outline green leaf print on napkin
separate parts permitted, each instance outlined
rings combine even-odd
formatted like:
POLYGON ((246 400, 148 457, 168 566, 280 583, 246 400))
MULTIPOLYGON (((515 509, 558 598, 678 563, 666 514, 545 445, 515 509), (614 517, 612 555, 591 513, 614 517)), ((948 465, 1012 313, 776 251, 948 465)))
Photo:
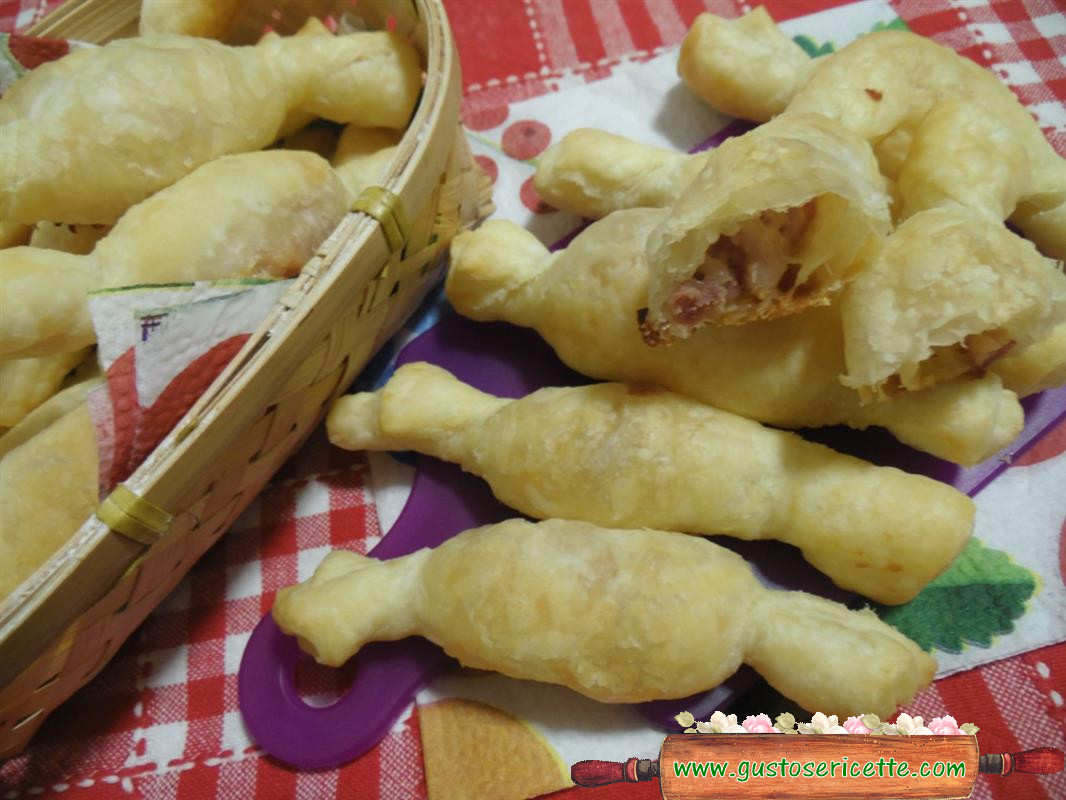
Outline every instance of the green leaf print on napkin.
POLYGON ((1012 562, 1007 553, 987 547, 974 537, 961 554, 946 571, 933 581, 913 600, 901 606, 873 606, 879 616, 927 650, 935 648, 952 653, 960 653, 968 643, 989 648, 996 636, 1012 632, 1015 621, 1025 613, 1027 601, 1036 593, 1039 579, 1035 573, 1012 562))
MULTIPOLYGON (((793 41, 806 51, 809 56, 813 58, 831 54, 836 50, 835 44, 831 42, 816 43, 812 38, 803 34, 793 36, 793 41)), ((889 22, 876 22, 869 32, 877 32, 883 30, 910 30, 905 21, 897 17, 889 22)))

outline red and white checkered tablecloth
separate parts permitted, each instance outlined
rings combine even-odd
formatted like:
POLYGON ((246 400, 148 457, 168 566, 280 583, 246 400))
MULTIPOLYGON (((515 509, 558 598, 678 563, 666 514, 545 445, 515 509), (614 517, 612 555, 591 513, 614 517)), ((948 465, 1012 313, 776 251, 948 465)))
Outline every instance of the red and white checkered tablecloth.
MULTIPOLYGON (((301 561, 317 561, 328 548, 343 546, 366 552, 380 537, 377 515, 367 487, 368 468, 362 456, 330 449, 319 431, 284 468, 232 530, 196 565, 182 584, 127 643, 101 675, 50 717, 26 753, 0 766, 0 798, 63 796, 88 799, 115 797, 182 798, 250 796, 350 797, 401 800, 425 796, 417 716, 414 712, 375 749, 339 770, 299 773, 264 756, 256 748, 232 747, 241 737, 235 673, 246 640, 280 587, 294 583, 301 561)), ((706 9, 734 17, 750 6, 730 0, 445 0, 460 51, 465 85, 464 120, 474 129, 493 127, 506 119, 508 103, 552 91, 576 80, 595 81, 621 62, 643 59, 677 45, 695 16, 706 9)), ((892 0, 892 5, 910 27, 994 70, 1040 118, 1066 100, 1066 21, 1062 4, 1053 0, 892 0)), ((1066 748, 1066 644, 1057 644, 939 680, 911 705, 979 723, 982 752, 1013 752, 1045 744, 1066 748)), ((1008 780, 980 779, 974 797, 1001 800, 1057 800, 1066 796, 1066 776, 1045 778, 1017 775, 1008 780)), ((0 0, 0 31, 26 28, 57 4, 59 0, 0 0)), ((553 796, 584 800, 659 797, 657 783, 568 790, 553 796)), ((764 0, 773 17, 782 20, 843 4, 840 0, 764 0)), ((1029 464, 1066 452, 1066 422, 1027 453, 1020 463, 1029 464)), ((328 692, 336 674, 309 670, 299 678, 307 693, 328 692)), ((1066 128, 1045 130, 1060 154, 1066 155, 1066 128)), ((1058 549, 1060 577, 1066 582, 1066 522, 1058 549)))

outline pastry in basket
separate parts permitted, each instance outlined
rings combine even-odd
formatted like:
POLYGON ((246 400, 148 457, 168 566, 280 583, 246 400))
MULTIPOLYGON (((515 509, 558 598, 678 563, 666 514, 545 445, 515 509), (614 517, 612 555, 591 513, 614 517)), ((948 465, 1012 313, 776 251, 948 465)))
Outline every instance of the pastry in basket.
POLYGON ((98 48, 78 51, 78 69, 57 76, 45 65, 22 78, 11 110, 6 94, 0 103, 0 217, 13 222, 114 223, 130 207, 218 156, 256 150, 275 142, 289 111, 297 110, 342 123, 401 128, 408 123, 423 79, 418 55, 410 44, 393 33, 378 32, 333 36, 294 36, 247 47, 228 47, 212 40, 173 36, 118 40, 98 48))
POLYGON ((614 530, 576 521, 552 520, 536 523, 515 519, 463 532, 436 548, 384 562, 341 550, 328 555, 309 582, 279 591, 272 613, 277 623, 320 663, 339 666, 368 642, 423 634, 468 667, 496 670, 509 676, 561 684, 602 702, 631 702, 682 697, 717 686, 743 663, 751 664, 774 687, 803 706, 839 714, 890 713, 931 681, 936 666, 932 658, 869 611, 856 611, 810 594, 764 589, 741 556, 701 538, 654 530, 614 530))
POLYGON ((40 222, 34 227, 28 243, 30 246, 61 251, 74 254, 83 255, 91 252, 99 240, 106 236, 111 228, 101 225, 71 225, 47 222, 40 222))
POLYGON ((331 161, 337 173, 348 188, 353 200, 357 199, 366 188, 381 182, 396 154, 402 132, 383 128, 362 128, 349 124, 342 133, 331 161))
POLYGON ((98 504, 98 456, 95 430, 86 405, 83 401, 73 409, 18 446, 6 453, 0 461, 0 600, 8 595, 65 543, 90 515, 98 504))
POLYGON ((96 341, 86 302, 87 293, 95 289, 143 284, 184 282, 244 276, 287 277, 295 274, 342 219, 348 206, 347 190, 326 161, 310 152, 274 150, 224 157, 203 166, 179 182, 132 208, 89 255, 81 256, 29 247, 0 250, 0 302, 6 310, 0 322, 0 358, 15 358, 64 352, 84 347, 96 341))
POLYGON ((621 528, 653 528, 701 534, 725 534, 744 539, 777 539, 799 547, 805 558, 839 585, 885 603, 906 603, 953 561, 971 535, 974 512, 973 501, 944 483, 872 464, 662 389, 614 383, 568 388, 545 388, 517 401, 489 396, 463 383, 439 367, 418 362, 400 367, 382 390, 339 398, 330 413, 327 426, 331 442, 352 450, 414 450, 454 462, 486 480, 499 500, 521 513, 541 520, 556 517, 621 528))
POLYGON ((1011 441, 1022 430, 1023 412, 1015 394, 1004 389, 997 375, 947 382, 923 391, 902 393, 882 403, 862 403, 857 392, 841 384, 839 377, 845 370, 843 335, 838 303, 782 318, 739 326, 709 326, 668 347, 647 348, 636 320, 646 300, 650 278, 643 247, 649 232, 668 212, 639 209, 617 212, 585 229, 563 252, 551 253, 531 234, 513 223, 495 221, 455 238, 445 292, 460 314, 481 321, 501 320, 537 330, 569 367, 597 379, 656 384, 733 413, 782 427, 813 427, 843 423, 857 429, 879 424, 909 445, 959 464, 972 464, 986 459, 1011 441))
POLYGON ((847 372, 842 382, 863 392, 880 395, 900 390, 915 390, 962 375, 979 374, 1014 347, 1025 347, 1050 335, 1055 324, 1066 321, 1066 276, 1028 241, 1010 232, 995 216, 961 206, 926 209, 902 223, 887 240, 876 261, 847 287, 841 301, 847 372))
POLYGON ((58 391, 68 374, 82 362, 90 351, 86 348, 48 356, 7 360, 0 363, 0 426, 13 427, 32 411, 58 391))
POLYGON ((177 34, 218 39, 223 37, 247 0, 146 0, 142 0, 139 21, 139 32, 141 36, 161 34, 177 34))
POLYGON ((35 436, 84 402, 90 390, 101 383, 103 379, 97 367, 97 374, 90 374, 70 381, 68 385, 52 395, 27 414, 16 424, 0 437, 0 458, 35 436))
POLYGON ((647 258, 651 277, 648 315, 643 325, 651 344, 686 337, 704 324, 733 324, 793 314, 815 304, 827 304, 829 296, 864 268, 891 227, 888 196, 873 153, 866 142, 822 115, 794 115, 776 119, 742 136, 730 139, 708 155, 705 167, 647 238, 647 258))
POLYGON ((878 147, 883 169, 892 178, 899 177, 905 215, 957 200, 1008 217, 1047 255, 1066 259, 1066 161, 1055 152, 1026 108, 993 73, 929 39, 906 31, 882 31, 863 36, 833 55, 802 65, 798 47, 791 46, 762 9, 750 13, 751 21, 727 22, 706 14, 697 19, 683 46, 678 70, 686 84, 715 108, 760 121, 781 113, 819 113, 833 118, 878 147))

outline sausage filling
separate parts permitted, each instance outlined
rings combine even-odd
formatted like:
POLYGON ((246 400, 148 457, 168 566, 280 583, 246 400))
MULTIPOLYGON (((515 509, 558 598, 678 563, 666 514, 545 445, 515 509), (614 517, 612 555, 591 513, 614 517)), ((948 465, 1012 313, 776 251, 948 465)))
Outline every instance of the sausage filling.
POLYGON ((671 298, 670 309, 675 320, 687 326, 693 326, 738 303, 771 304, 783 298, 809 290, 810 286, 796 286, 796 278, 799 272, 799 246, 816 213, 815 200, 781 211, 769 210, 743 223, 735 234, 720 237, 708 248, 704 261, 693 277, 677 286, 671 298))

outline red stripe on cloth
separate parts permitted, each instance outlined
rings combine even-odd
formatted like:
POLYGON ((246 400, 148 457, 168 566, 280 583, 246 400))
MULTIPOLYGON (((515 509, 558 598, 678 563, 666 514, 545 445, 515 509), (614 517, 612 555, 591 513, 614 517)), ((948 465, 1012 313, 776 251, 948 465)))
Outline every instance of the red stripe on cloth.
POLYGON ((340 767, 337 778, 337 796, 341 798, 376 798, 380 796, 380 744, 354 761, 340 767))
MULTIPOLYGON (((979 737, 981 753, 1014 753, 1021 750, 1003 715, 1003 710, 1009 710, 1009 704, 1001 704, 1002 698, 995 696, 989 688, 980 669, 975 669, 942 679, 937 686, 949 712, 959 723, 972 722, 980 728, 979 737)), ((994 776, 981 776, 978 781, 986 781, 996 800, 1051 800, 1038 781, 1029 775, 1017 774, 1005 779, 994 776)))
POLYGON ((1015 0, 1001 0, 998 2, 992 2, 988 4, 996 13, 1000 20, 1004 22, 1015 22, 1029 19, 1029 15, 1024 6, 1015 0))
POLYGON ((571 38, 572 38, 578 59, 583 64, 595 65, 597 61, 606 57, 606 51, 589 4, 590 0, 568 0, 563 5, 571 38))
POLYGON ((664 44, 660 33, 649 12, 648 8, 643 0, 618 0, 618 7, 629 33, 634 47, 639 50, 651 51, 664 44))
MULTIPOLYGON (((686 29, 690 27, 697 16, 709 10, 707 5, 701 0, 672 0, 686 29)), ((711 12, 718 15, 732 18, 740 15, 739 4, 730 4, 726 7, 715 7, 711 12)))
POLYGON ((759 5, 765 6, 773 19, 778 22, 819 12, 832 8, 850 4, 854 0, 763 0, 763 2, 751 2, 752 7, 759 5))
POLYGON ((593 16, 600 39, 604 47, 608 58, 617 58, 632 53, 636 48, 620 9, 618 0, 590 0, 590 10, 593 16))
POLYGON ((547 67, 555 70, 573 68, 578 65, 579 59, 571 33, 563 0, 535 0, 535 18, 539 25, 548 58, 547 67))
POLYGON ((679 44, 687 31, 675 3, 658 2, 658 0, 643 0, 645 8, 663 43, 667 45, 679 44))
POLYGON ((181 772, 175 792, 175 796, 183 798, 212 798, 217 796, 218 782, 218 768, 192 767, 181 772))
POLYGON ((930 12, 930 9, 940 7, 939 4, 934 5, 918 0, 911 0, 911 2, 899 2, 893 3, 897 11, 913 32, 926 36, 937 38, 937 34, 955 30, 962 24, 958 12, 949 8, 930 12))
POLYGON ((464 85, 482 84, 494 78, 502 81, 513 75, 520 76, 529 71, 538 71, 541 65, 526 3, 516 1, 493 3, 489 12, 483 0, 443 0, 450 19, 457 21, 476 19, 478 24, 453 24, 452 28, 461 62, 464 85), (506 46, 500 46, 500 42, 506 42, 506 46))
MULTIPOLYGON (((256 783, 253 797, 262 798, 291 798, 295 796, 297 774, 295 770, 282 764, 269 757, 259 757, 256 761, 256 783)), ((358 797, 375 797, 370 794, 361 795, 357 794, 347 796, 358 797)), ((337 796, 346 796, 341 793, 337 796)))

